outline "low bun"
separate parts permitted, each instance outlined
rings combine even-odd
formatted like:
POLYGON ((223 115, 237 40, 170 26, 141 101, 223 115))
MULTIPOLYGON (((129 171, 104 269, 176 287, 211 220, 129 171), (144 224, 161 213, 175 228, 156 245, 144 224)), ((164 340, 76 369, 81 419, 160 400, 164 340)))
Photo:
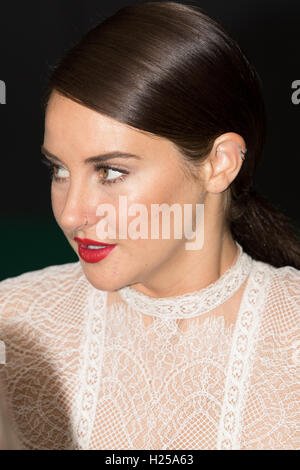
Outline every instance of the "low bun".
POLYGON ((287 265, 300 269, 300 243, 290 218, 261 194, 252 188, 247 191, 244 191, 237 197, 232 196, 228 216, 227 216, 232 234, 236 241, 241 244, 246 252, 255 259, 271 264, 276 267, 281 267, 287 265))

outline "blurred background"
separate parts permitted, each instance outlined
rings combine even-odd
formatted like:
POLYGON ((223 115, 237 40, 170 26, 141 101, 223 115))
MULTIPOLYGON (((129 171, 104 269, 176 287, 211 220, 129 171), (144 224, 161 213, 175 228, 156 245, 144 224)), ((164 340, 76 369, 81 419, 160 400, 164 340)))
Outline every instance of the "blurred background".
MULTIPOLYGON (((40 162, 40 147, 43 141, 44 117, 41 100, 50 70, 57 60, 92 27, 124 6, 144 2, 132 1, 66 0, 44 0, 40 2, 12 2, 1 2, 0 27, 0 80, 5 83, 6 96, 4 104, 0 104, 1 174, 0 222, 1 234, 0 280, 51 265, 78 261, 78 257, 71 248, 53 217, 50 198, 50 181, 47 170, 40 162)), ((196 4, 212 17, 220 21, 237 41, 257 70, 261 78, 268 116, 268 137, 263 161, 256 174, 255 187, 290 216, 298 233, 300 232, 300 215, 298 207, 300 196, 299 186, 300 154, 298 139, 300 116, 300 92, 292 88, 292 84, 298 80, 300 86, 299 30, 300 10, 300 0, 275 1, 243 0, 200 0, 180 3, 196 4)))

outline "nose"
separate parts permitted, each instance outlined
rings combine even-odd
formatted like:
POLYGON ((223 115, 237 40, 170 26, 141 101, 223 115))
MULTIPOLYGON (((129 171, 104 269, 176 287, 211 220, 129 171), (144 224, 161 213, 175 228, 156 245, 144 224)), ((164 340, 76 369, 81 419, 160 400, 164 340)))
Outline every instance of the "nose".
POLYGON ((55 213, 58 224, 60 225, 64 232, 72 232, 77 231, 86 224, 86 220, 88 220, 90 225, 94 221, 96 212, 94 208, 93 197, 90 191, 88 190, 87 185, 77 185, 71 184, 66 193, 59 195, 57 193, 53 199, 53 207, 56 208, 55 213))

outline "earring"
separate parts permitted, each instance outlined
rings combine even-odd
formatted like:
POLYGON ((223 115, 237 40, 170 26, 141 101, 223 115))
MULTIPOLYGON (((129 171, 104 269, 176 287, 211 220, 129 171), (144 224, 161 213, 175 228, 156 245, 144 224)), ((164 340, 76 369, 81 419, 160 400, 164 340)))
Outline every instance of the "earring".
POLYGON ((242 162, 243 161, 245 160, 245 155, 247 151, 247 150, 246 148, 244 152, 241 148, 240 150, 242 162))
POLYGON ((84 224, 85 225, 89 224, 88 223, 88 219, 86 215, 85 217, 86 220, 84 224))

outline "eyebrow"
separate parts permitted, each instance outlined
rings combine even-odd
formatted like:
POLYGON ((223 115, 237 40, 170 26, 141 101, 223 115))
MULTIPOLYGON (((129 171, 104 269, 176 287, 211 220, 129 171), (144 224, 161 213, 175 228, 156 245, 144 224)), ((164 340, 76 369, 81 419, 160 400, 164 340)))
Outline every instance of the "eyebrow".
MULTIPOLYGON (((98 163, 112 159, 117 158, 132 158, 141 159, 141 157, 137 155, 131 153, 118 151, 115 151, 89 157, 88 158, 84 160, 84 164, 88 164, 86 165, 98 163)), ((55 155, 50 152, 42 145, 41 148, 41 152, 50 159, 61 164, 64 163, 55 155)))

